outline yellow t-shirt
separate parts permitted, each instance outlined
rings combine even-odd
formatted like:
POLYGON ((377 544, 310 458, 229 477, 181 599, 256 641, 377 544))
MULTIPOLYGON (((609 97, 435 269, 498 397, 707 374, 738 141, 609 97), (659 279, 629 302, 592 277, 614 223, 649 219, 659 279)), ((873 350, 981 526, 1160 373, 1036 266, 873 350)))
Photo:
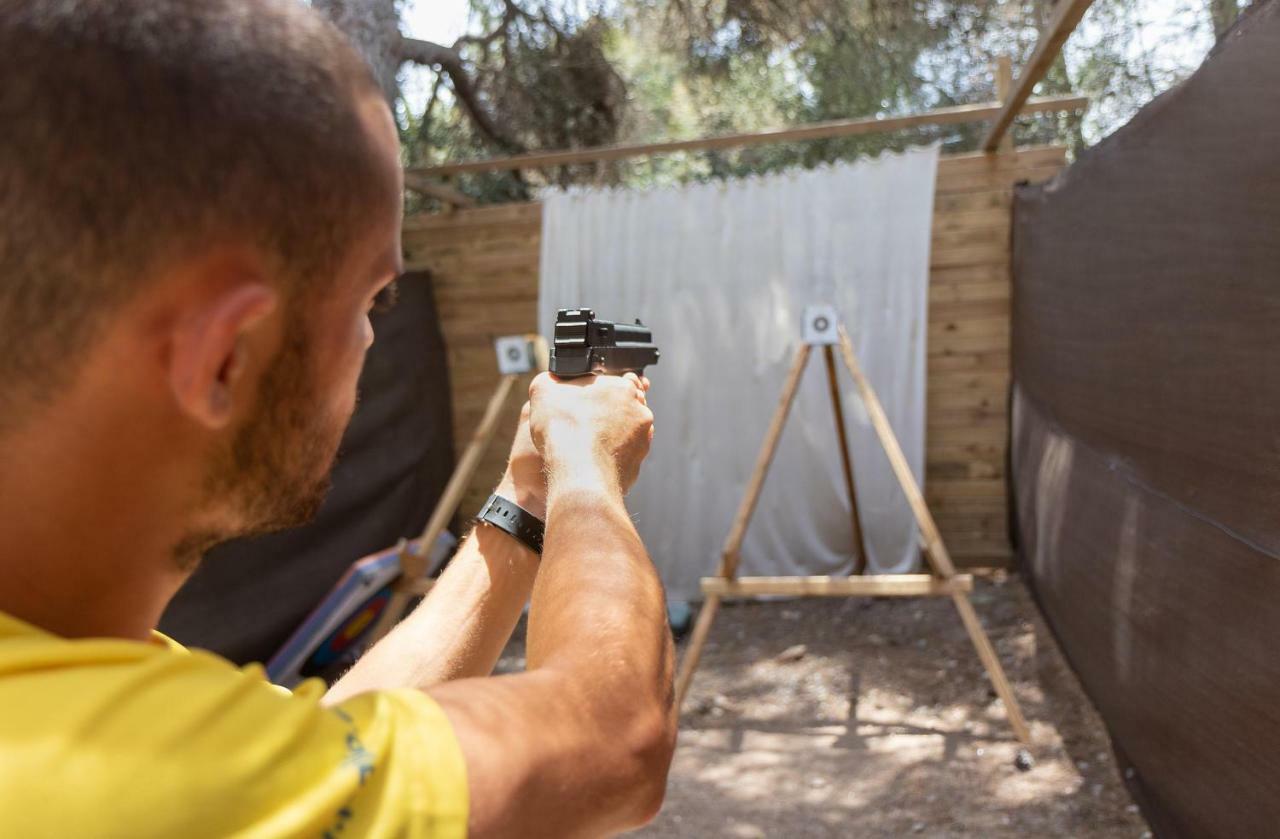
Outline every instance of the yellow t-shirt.
POLYGON ((464 760, 450 725, 439 707, 422 692, 406 689, 367 694, 328 709, 319 704, 325 685, 313 679, 291 693, 266 681, 258 665, 240 669, 215 655, 186 649, 160 635, 153 644, 113 639, 64 640, 0 613, 0 837, 109 837, 185 839, 192 837, 432 837, 465 837, 468 802, 464 760))

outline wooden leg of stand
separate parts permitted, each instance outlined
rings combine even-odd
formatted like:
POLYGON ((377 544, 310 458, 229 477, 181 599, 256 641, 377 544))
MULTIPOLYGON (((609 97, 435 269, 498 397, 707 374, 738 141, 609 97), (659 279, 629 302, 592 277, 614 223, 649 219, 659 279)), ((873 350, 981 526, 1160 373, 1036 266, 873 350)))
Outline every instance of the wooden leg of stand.
POLYGON ((997 694, 1004 704, 1009 724, 1018 740, 1025 746, 1031 746, 1029 729, 1020 707, 987 634, 986 634, 967 594, 958 593, 951 596, 974 648, 977 652, 997 694))
POLYGON ((425 571, 425 562, 437 538, 452 518, 495 432, 501 410, 519 376, 514 373, 503 376, 490 399, 482 418, 449 480, 420 537, 418 553, 406 546, 401 551, 402 585, 397 585, 388 604, 380 616, 372 635, 373 644, 382 639, 400 620, 413 594, 413 584, 425 571))
POLYGON ((705 599, 690 639, 690 644, 681 663, 675 685, 675 705, 678 715, 682 707, 700 659, 702 651, 719 606, 720 598, 715 595, 708 595, 705 599))
MULTIPOLYGON (((848 334, 840 327, 840 345, 844 361, 858 389, 869 418, 916 519, 924 544, 926 555, 933 555, 937 559, 935 547, 941 544, 941 537, 913 474, 876 393, 858 364, 848 334)), ((935 569, 942 577, 954 576, 955 570, 943 547, 943 558, 935 569)))
MULTIPOLYGON (((868 415, 912 509, 925 544, 925 554, 935 573, 946 579, 954 578, 956 570, 918 485, 878 398, 858 363, 848 334, 840 327, 840 346, 844 360, 864 402, 868 415)), ((1030 745, 1029 731, 1022 712, 997 656, 966 593, 955 593, 952 597, 965 628, 996 691, 1005 706, 1010 725, 1018 739, 1025 745, 1030 745)))
MULTIPOLYGON (((747 487, 723 549, 718 576, 730 579, 735 577, 740 557, 740 548, 770 465, 778 445, 783 427, 796 393, 811 350, 809 344, 802 344, 797 351, 787 375, 783 389, 747 487)), ((720 598, 709 594, 704 601, 676 680, 675 697, 677 712, 682 705, 700 659, 701 653, 719 606, 720 598)))
POLYGON ((795 355, 751 477, 723 549, 720 576, 733 577, 736 573, 740 550, 750 519, 754 512, 767 473, 778 446, 779 440, 811 351, 810 345, 802 344, 795 355))
POLYGON ((867 558, 865 542, 861 525, 851 459, 839 387, 836 374, 836 366, 833 347, 827 344, 823 349, 834 416, 842 460, 843 472, 851 508, 851 517, 853 537, 855 547, 853 573, 861 574, 866 570, 867 558))

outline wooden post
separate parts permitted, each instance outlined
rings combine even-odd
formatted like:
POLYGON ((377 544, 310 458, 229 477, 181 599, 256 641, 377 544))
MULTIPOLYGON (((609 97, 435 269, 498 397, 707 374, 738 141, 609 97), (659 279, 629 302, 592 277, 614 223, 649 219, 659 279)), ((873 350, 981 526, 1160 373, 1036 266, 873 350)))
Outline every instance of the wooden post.
MULTIPOLYGON (((1012 91, 1013 78, 1012 59, 1008 56, 999 56, 995 66, 995 83, 997 98, 1002 104, 1007 102, 1012 91)), ((999 153, 1008 153, 1014 150, 1012 125, 1009 130, 1005 132, 1000 141, 998 148, 999 153)))
POLYGON ((836 374, 836 367, 833 347, 827 344, 823 349, 829 387, 841 456, 844 476, 851 507, 851 518, 854 546, 855 544, 853 574, 860 574, 865 571, 867 563, 866 547, 860 520, 857 497, 839 387, 836 374))
POLYGON ((720 596, 713 594, 704 595, 704 600, 692 633, 689 646, 681 663, 675 683, 675 706, 677 715, 679 714, 697 668, 709 632, 719 608, 720 596))
POLYGON ((508 374, 501 378, 487 405, 481 420, 456 466, 419 540, 418 551, 411 550, 407 542, 403 543, 400 554, 401 576, 388 604, 384 609, 372 634, 371 644, 381 640, 399 621, 416 589, 418 580, 425 571, 425 564, 436 539, 452 518, 475 471, 496 430, 500 412, 520 374, 508 374))
MULTIPOLYGON (((794 358, 751 477, 722 552, 719 576, 730 580, 735 577, 740 559, 740 548, 777 446, 811 351, 810 344, 801 344, 794 358)), ((686 652, 676 679, 675 692, 675 705, 678 711, 682 706, 719 605, 720 597, 712 594, 705 597, 686 652)))
MULTIPOLYGON (((956 570, 913 474, 876 393, 860 368, 847 332, 840 326, 840 344, 844 360, 859 390, 870 419, 915 516, 931 566, 938 575, 948 580, 956 576, 956 570)), ((951 595, 966 630, 986 670, 995 690, 1005 706, 1010 725, 1018 739, 1025 745, 1030 745, 1030 733, 1018 703, 997 656, 966 593, 958 591, 951 595)))
POLYGON ((1057 57, 1063 45, 1094 0, 1060 0, 1053 7, 1052 16, 1040 34, 1035 50, 1023 68, 981 144, 981 149, 989 153, 997 151, 1001 140, 1017 114, 1022 113, 1036 84, 1043 78, 1057 57))

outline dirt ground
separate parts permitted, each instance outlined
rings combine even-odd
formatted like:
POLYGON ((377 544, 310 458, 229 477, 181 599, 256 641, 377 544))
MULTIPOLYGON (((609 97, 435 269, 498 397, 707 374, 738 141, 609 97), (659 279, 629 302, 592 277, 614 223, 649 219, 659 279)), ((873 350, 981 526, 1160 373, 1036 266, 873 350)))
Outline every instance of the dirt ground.
MULTIPOLYGON (((1034 767, 1023 773, 1013 766, 1018 745, 1004 721, 1003 713, 949 599, 812 599, 728 604, 720 611, 686 704, 665 806, 653 824, 633 835, 647 837, 891 837, 905 836, 1149 838, 1147 827, 1123 786, 1102 726, 1020 581, 998 578, 980 580, 973 598, 1032 727, 1034 767)), ((501 669, 519 669, 524 665, 522 632, 507 650, 501 669)))

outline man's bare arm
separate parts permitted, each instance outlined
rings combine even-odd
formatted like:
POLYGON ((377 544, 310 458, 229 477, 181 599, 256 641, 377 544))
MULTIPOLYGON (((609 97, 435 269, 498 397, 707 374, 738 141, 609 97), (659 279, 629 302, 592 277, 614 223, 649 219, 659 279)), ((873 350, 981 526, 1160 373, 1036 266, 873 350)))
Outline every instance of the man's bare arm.
POLYGON ((325 703, 339 702, 366 691, 399 687, 426 688, 448 680, 490 674, 529 597, 538 566, 538 556, 506 534, 489 527, 479 527, 463 541, 450 564, 424 601, 381 642, 368 651, 328 692, 325 703))
MULTIPOLYGON (((404 687, 427 688, 447 680, 490 675, 530 596, 538 566, 539 556, 509 536, 491 527, 480 526, 464 539, 450 563, 424 601, 381 642, 373 647, 331 688, 324 701, 334 703, 371 690, 404 687)), ((541 459, 529 434, 529 405, 524 406, 508 465, 497 492, 544 520, 546 488, 541 459)))
POLYGON ((609 377, 564 384, 544 375, 532 387, 533 435, 546 461, 549 483, 547 541, 531 601, 527 674, 446 682, 428 690, 449 717, 466 758, 471 799, 471 836, 595 836, 619 832, 652 818, 662 799, 676 731, 671 696, 673 655, 661 585, 625 509, 622 492, 633 482, 647 449, 652 423, 638 379, 609 377))

